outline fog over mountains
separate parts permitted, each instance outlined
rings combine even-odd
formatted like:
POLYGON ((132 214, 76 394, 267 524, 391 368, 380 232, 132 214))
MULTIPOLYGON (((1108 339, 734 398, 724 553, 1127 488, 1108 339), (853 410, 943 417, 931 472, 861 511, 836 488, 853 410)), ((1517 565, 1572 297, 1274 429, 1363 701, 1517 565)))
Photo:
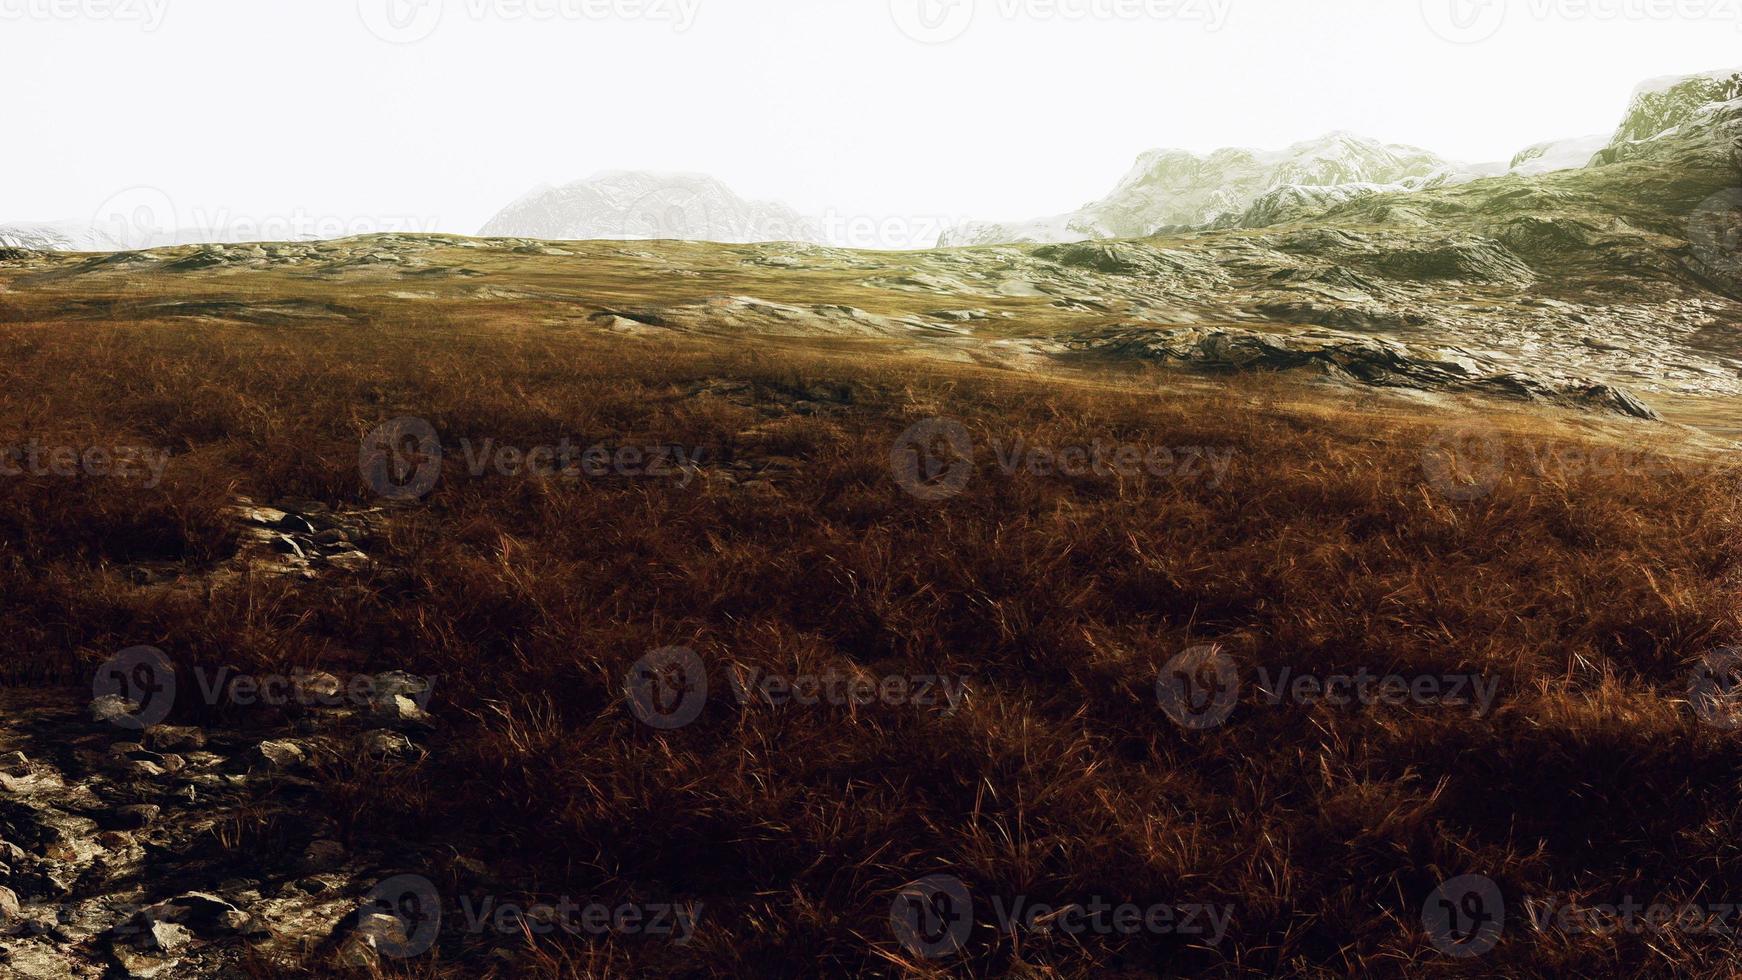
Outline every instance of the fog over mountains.
POLYGON ((821 225, 781 203, 744 200, 720 181, 704 175, 615 171, 604 173, 559 187, 539 187, 505 208, 478 231, 481 237, 519 237, 564 240, 638 240, 681 239, 736 244, 775 241, 821 242, 821 225))
MULTIPOLYGON (((939 246, 1066 243, 1097 239, 1138 238, 1166 231, 1260 227, 1378 195, 1452 186, 1502 174, 1537 175, 1624 159, 1637 149, 1742 97, 1742 72, 1733 69, 1649 80, 1637 88, 1622 122, 1613 134, 1549 140, 1523 149, 1508 163, 1469 164, 1445 159, 1423 148, 1385 143, 1341 130, 1277 150, 1225 148, 1204 155, 1171 148, 1147 151, 1107 196, 1064 214, 1007 222, 974 221, 947 227, 906 229, 918 241, 891 243, 876 235, 846 233, 839 216, 806 216, 784 203, 745 199, 716 178, 698 174, 610 171, 560 186, 536 188, 510 204, 478 230, 479 236, 572 240, 693 240, 735 244, 784 241, 867 248, 925 247, 934 233, 939 246)), ((0 225, 0 246, 62 251, 105 251, 170 245, 251 240, 246 233, 150 228, 145 216, 106 214, 92 220, 0 225)))

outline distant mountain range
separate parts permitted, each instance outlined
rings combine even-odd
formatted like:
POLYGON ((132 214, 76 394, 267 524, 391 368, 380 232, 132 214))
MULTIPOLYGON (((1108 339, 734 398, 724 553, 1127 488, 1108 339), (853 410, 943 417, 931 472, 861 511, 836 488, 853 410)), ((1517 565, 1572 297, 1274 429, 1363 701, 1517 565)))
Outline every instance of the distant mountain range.
POLYGON ((1500 174, 1537 175, 1625 159, 1644 144, 1686 125, 1699 125, 1699 118, 1742 96, 1742 69, 1648 80, 1636 89, 1621 126, 1612 134, 1548 141, 1524 149, 1507 164, 1459 164, 1414 147, 1389 145, 1342 131, 1275 151, 1229 148, 1201 156, 1177 149, 1146 152, 1107 197, 1066 214, 1014 223, 973 223, 945 231, 940 246, 1022 243, 1067 243, 1098 239, 1144 237, 1166 231, 1260 227, 1317 213, 1371 196, 1449 186, 1500 174))
POLYGON ((26 248, 42 251, 108 251, 126 247, 125 243, 118 242, 106 235, 100 234, 96 229, 71 222, 23 223, 0 225, 0 247, 26 248))
MULTIPOLYGON (((1095 239, 1138 238, 1169 231, 1260 227, 1325 211, 1378 195, 1413 192, 1507 174, 1529 176, 1630 159, 1667 134, 1711 124, 1742 95, 1742 69, 1649 80, 1636 89, 1622 123, 1613 134, 1547 141, 1524 149, 1507 164, 1463 164, 1415 147, 1383 143, 1343 131, 1276 150, 1229 148, 1202 155, 1175 149, 1148 151, 1106 197, 1067 214, 1009 223, 973 222, 942 231, 939 246, 1021 243, 1069 243, 1095 239)), ((480 236, 570 240, 690 240, 736 243, 787 241, 842 245, 827 238, 822 222, 779 202, 747 200, 716 179, 704 175, 613 171, 557 187, 539 187, 503 209, 480 229, 480 236)), ((143 241, 77 222, 0 225, 0 245, 54 251, 104 251, 206 241, 198 235, 143 241)))
POLYGON ((666 239, 742 243, 773 241, 821 242, 822 232, 817 222, 780 203, 745 200, 716 179, 704 175, 614 171, 558 187, 540 187, 503 209, 478 232, 481 237, 517 237, 562 240, 643 240, 666 239))
POLYGON ((1271 192, 1282 191, 1284 195, 1321 197, 1321 192, 1304 189, 1358 188, 1362 191, 1413 189, 1466 181, 1485 174, 1480 169, 1457 165, 1416 147, 1383 144, 1351 133, 1337 132, 1276 151, 1227 147, 1202 156, 1178 149, 1152 150, 1140 156, 1136 164, 1106 197, 1067 214, 1013 223, 973 223, 947 232, 939 244, 1060 243, 1092 239, 1145 237, 1162 229, 1206 226, 1228 216, 1242 214, 1271 192))

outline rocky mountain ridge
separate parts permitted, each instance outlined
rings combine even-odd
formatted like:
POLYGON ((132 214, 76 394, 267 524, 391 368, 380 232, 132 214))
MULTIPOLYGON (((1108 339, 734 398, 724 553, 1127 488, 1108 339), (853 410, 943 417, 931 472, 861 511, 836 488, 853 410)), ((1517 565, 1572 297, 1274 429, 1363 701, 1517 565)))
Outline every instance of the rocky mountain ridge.
POLYGON ((1166 229, 1205 226, 1253 207, 1267 194, 1280 190, 1311 196, 1324 188, 1345 187, 1402 190, 1461 183, 1481 175, 1485 169, 1456 164, 1419 148, 1383 143, 1345 132, 1337 132, 1275 151, 1226 148, 1202 156, 1182 150, 1155 150, 1144 154, 1108 196, 1069 214, 1011 224, 971 224, 950 230, 939 243, 943 246, 1013 243, 1061 243, 1091 239, 1145 237, 1166 229))
POLYGON ((1342 132, 1270 153, 1227 148, 1202 157, 1174 149, 1144 153, 1134 168, 1107 197, 1068 214, 1016 223, 972 223, 947 232, 940 244, 960 246, 1011 243, 1059 243, 1097 239, 1136 238, 1189 229, 1257 228, 1314 215, 1361 199, 1455 185, 1499 175, 1533 176, 1620 161, 1641 154, 1643 146, 1680 130, 1720 126, 1742 96, 1742 68, 1650 80, 1637 87, 1619 127, 1613 134, 1546 141, 1523 149, 1506 165, 1459 165, 1414 148, 1389 146, 1342 132))

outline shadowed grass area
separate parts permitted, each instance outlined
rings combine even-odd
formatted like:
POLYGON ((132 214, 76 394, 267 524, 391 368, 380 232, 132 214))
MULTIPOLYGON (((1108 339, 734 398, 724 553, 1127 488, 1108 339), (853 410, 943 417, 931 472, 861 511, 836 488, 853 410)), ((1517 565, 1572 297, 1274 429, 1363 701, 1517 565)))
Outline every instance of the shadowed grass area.
POLYGON ((1742 798, 1739 735, 1700 722, 1685 700, 1694 665, 1739 635, 1737 473, 1680 451, 1667 428, 1636 427, 1664 451, 1615 456, 1616 439, 1547 414, 1465 414, 1504 449, 1489 491, 1447 494, 1423 452, 1441 444, 1441 420, 1395 404, 1359 409, 1270 378, 1188 387, 1166 375, 1043 378, 854 349, 646 342, 478 316, 459 324, 434 315, 306 325, 65 322, 0 327, 0 434, 50 445, 144 446, 171 451, 163 483, 30 474, 0 479, 0 628, 20 679, 79 679, 114 650, 149 642, 187 663, 262 671, 400 669, 437 676, 435 754, 419 765, 362 761, 323 775, 331 809, 350 830, 441 845, 454 862, 424 870, 450 897, 491 891, 468 866, 481 861, 500 890, 615 902, 702 902, 701 926, 689 945, 629 937, 479 937, 450 928, 435 951, 390 976, 1179 975, 1718 975, 1734 957, 1730 939, 1673 932, 1605 936, 1532 931, 1523 900, 1733 901, 1742 891, 1734 844, 1742 798), (383 420, 425 418, 443 440, 442 479, 422 502, 397 507, 367 569, 306 582, 244 578, 195 593, 133 587, 123 572, 134 561, 212 564, 234 550, 233 497, 373 503, 358 468, 358 441, 383 420), (1223 937, 1000 930, 995 908, 1022 896, 1035 903, 1202 904, 1230 910, 1223 937), (1436 702, 1344 706, 1266 701, 1258 679, 1286 667, 1297 674, 1474 675, 1495 686, 1492 710, 1436 702), (702 464, 685 478, 615 474, 569 480, 468 472, 481 448, 554 446, 566 438, 579 447, 685 446, 702 464), (1465 963, 1432 948, 1421 909, 1441 880, 1466 873, 1494 878, 1512 911, 1498 949, 1465 963), (895 941, 890 903, 908 881, 956 875, 973 895, 976 924, 961 956, 925 963, 895 941), (735 677, 943 677, 967 686, 960 703, 775 704, 735 695, 735 677), (1224 726, 1191 732, 1161 710, 1156 682, 1181 651, 1212 643, 1237 667, 1241 694, 1224 726), (697 653, 711 694, 692 724, 664 732, 638 721, 624 687, 640 657, 674 645, 697 653), (959 494, 925 502, 902 489, 890 460, 908 427, 935 417, 959 422, 975 449, 959 494), (1072 476, 999 462, 1021 446, 1167 449, 1166 465, 1072 476), (492 944, 524 950, 512 968, 487 958, 492 944))

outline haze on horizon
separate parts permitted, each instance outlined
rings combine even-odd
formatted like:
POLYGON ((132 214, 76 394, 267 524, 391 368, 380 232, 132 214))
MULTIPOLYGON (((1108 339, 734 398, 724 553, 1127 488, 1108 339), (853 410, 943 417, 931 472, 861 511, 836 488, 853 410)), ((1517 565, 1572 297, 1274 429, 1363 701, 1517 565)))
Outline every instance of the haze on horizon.
POLYGON ((808 214, 913 219, 917 237, 940 221, 1023 218, 1069 210, 1106 193, 1144 149, 1280 146, 1340 129, 1470 162, 1504 160, 1532 142, 1611 131, 1635 85, 1646 78, 1733 66, 1742 30, 1736 0, 1079 0, 883 0, 827 4, 796 0, 352 0, 318 5, 279 0, 0 0, 0 59, 23 84, 8 102, 9 143, 0 190, 0 221, 84 220, 117 193, 143 186, 162 191, 180 211, 267 222, 295 215, 340 223, 374 220, 470 235, 501 208, 533 188, 618 169, 697 172, 717 177, 745 197, 783 201, 808 214))

